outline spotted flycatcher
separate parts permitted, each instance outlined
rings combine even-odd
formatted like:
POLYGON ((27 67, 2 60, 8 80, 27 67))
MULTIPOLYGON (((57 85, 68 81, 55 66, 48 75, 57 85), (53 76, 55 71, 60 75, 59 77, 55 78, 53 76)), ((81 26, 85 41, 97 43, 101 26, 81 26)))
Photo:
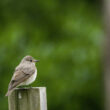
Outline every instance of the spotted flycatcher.
POLYGON ((8 91, 6 94, 6 96, 9 96, 14 89, 19 86, 25 85, 29 85, 30 84, 34 81, 35 81, 37 74, 37 69, 35 65, 35 63, 39 61, 40 60, 36 60, 31 56, 25 56, 21 61, 20 63, 16 68, 11 80, 9 84, 8 91))

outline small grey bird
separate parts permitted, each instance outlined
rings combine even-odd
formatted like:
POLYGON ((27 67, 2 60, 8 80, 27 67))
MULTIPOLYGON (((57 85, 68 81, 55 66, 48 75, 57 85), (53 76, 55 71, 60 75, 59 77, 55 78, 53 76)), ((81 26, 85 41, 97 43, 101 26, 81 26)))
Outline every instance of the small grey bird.
POLYGON ((20 63, 16 68, 11 80, 9 84, 8 91, 6 94, 6 96, 9 96, 14 89, 19 86, 26 85, 28 85, 35 81, 35 80, 37 76, 37 69, 35 65, 35 63, 39 61, 40 60, 36 60, 31 56, 25 56, 21 61, 20 63))

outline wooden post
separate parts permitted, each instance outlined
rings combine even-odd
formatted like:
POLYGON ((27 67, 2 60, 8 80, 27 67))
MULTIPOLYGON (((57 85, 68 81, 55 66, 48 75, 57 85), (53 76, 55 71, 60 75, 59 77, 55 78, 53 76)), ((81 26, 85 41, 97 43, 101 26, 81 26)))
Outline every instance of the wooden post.
POLYGON ((106 34, 105 39, 104 54, 104 79, 105 93, 105 110, 110 110, 110 0, 105 0, 103 1, 104 7, 104 11, 103 9, 104 13, 104 17, 105 25, 105 30, 106 34))
POLYGON ((12 93, 8 98, 9 108, 9 110, 47 110, 47 106, 46 93, 46 88, 44 87, 34 87, 30 88, 21 88, 21 89, 19 88, 15 89, 12 93))

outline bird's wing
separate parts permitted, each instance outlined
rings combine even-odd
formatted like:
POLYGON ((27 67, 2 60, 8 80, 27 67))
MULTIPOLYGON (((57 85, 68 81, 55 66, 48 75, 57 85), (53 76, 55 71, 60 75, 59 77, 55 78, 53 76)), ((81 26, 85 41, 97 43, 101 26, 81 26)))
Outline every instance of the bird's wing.
POLYGON ((32 69, 28 68, 24 68, 20 70, 16 70, 14 74, 10 83, 9 82, 9 86, 8 90, 10 90, 14 88, 19 85, 19 84, 23 82, 27 79, 33 74, 34 74, 35 70, 31 68, 32 69))

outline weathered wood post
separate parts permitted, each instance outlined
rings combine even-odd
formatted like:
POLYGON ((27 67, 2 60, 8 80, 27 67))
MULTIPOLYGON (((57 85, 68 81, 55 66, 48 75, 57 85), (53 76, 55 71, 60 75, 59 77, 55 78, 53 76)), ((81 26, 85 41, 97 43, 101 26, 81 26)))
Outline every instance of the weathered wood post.
POLYGON ((9 110, 47 110, 47 106, 46 93, 46 88, 44 87, 34 87, 30 88, 21 88, 21 89, 19 88, 15 89, 12 93, 8 98, 9 108, 9 110))
POLYGON ((110 110, 110 0, 103 0, 104 7, 103 12, 104 10, 104 16, 105 26, 105 30, 106 34, 105 37, 105 41, 104 56, 104 79, 105 93, 105 110, 110 110))

